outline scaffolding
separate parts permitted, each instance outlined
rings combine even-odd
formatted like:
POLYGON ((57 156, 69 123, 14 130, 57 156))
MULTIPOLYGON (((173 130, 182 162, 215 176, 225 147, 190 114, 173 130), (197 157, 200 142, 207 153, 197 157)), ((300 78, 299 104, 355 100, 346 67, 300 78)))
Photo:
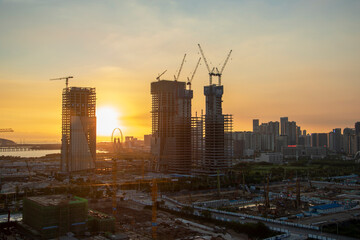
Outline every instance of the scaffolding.
POLYGON ((189 174, 191 171, 191 100, 193 96, 192 90, 186 90, 186 82, 163 80, 151 83, 152 105, 152 138, 153 136, 152 152, 155 156, 156 165, 155 169, 162 172, 166 172, 184 174, 189 174))
POLYGON ((199 117, 195 116, 197 117, 192 117, 191 128, 191 143, 192 149, 191 147, 192 153, 192 171, 195 173, 199 171, 204 164, 203 163, 204 142, 203 139, 204 135, 203 134, 203 125, 202 116, 199 117))
POLYGON ((62 96, 62 145, 61 166, 61 170, 67 172, 91 169, 95 167, 96 151, 96 97, 95 88, 86 88, 72 87, 70 88, 64 88, 62 96))

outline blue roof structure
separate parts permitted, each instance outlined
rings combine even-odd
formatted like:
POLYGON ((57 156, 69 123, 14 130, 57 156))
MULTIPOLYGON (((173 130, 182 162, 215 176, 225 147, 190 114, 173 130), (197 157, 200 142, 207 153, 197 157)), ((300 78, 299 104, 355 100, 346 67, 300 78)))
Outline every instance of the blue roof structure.
POLYGON ((350 174, 352 175, 340 176, 331 177, 329 178, 336 179, 345 179, 352 178, 356 178, 359 176, 356 174, 350 174))
POLYGON ((310 208, 318 210, 327 210, 329 209, 341 207, 343 205, 341 205, 337 203, 333 203, 329 204, 326 204, 314 206, 310 207, 310 208))

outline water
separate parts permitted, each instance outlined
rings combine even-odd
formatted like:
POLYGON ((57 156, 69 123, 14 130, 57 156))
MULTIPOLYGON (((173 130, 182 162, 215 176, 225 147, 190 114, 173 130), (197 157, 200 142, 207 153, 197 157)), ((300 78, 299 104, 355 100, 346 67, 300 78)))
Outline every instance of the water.
POLYGON ((0 156, 5 156, 22 157, 42 157, 48 154, 60 154, 60 149, 56 150, 41 150, 27 151, 23 151, 5 152, 0 152, 0 156))
MULTIPOLYGON (((1 152, 0 151, 0 156, 4 156, 23 157, 28 157, 26 158, 35 157, 42 157, 48 154, 60 154, 61 152, 60 148, 56 150, 43 150, 27 151, 1 152)), ((108 151, 104 151, 98 150, 95 152, 100 153, 108 153, 108 151)))

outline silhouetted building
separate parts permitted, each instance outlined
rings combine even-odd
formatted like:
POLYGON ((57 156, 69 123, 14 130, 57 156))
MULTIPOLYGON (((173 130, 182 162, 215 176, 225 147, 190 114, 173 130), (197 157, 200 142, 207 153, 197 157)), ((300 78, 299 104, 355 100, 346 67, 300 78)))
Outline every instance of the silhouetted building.
POLYGON ((259 130, 259 119, 253 119, 253 132, 258 132, 259 130))
POLYGON ((186 90, 186 82, 161 80, 156 82, 151 82, 152 106, 152 136, 153 138, 151 150, 156 159, 156 170, 163 172, 186 174, 191 174, 191 100, 193 96, 193 90, 186 90))
POLYGON ((346 154, 350 155, 354 155, 356 152, 356 140, 355 129, 348 128, 344 128, 343 133, 343 149, 346 154))
POLYGON ((356 135, 360 135, 360 122, 356 122, 355 125, 355 133, 356 135))
POLYGON ((288 131, 287 136, 288 134, 288 145, 296 145, 297 143, 297 126, 295 121, 288 122, 288 128, 287 126, 288 131))
POLYGON ((281 135, 288 135, 288 117, 282 117, 280 118, 281 130, 281 135))
POLYGON ((356 149, 355 150, 356 152, 360 151, 360 122, 356 122, 355 125, 355 143, 356 147, 355 147, 356 149))
POLYGON ((298 137, 298 144, 296 145, 305 146, 306 140, 306 136, 304 135, 302 135, 298 137))
POLYGON ((328 146, 329 150, 335 152, 335 153, 339 153, 343 152, 343 137, 341 133, 341 128, 336 128, 328 134, 328 146))
POLYGON ((89 88, 71 87, 63 89, 62 110, 62 137, 61 160, 61 170, 67 172, 79 171, 93 169, 95 168, 96 154, 96 99, 95 88, 89 88))
POLYGON ((282 152, 282 148, 285 147, 287 147, 288 140, 288 136, 286 135, 281 135, 277 137, 275 141, 275 151, 278 152, 282 152))
POLYGON ((204 93, 206 97, 206 113, 203 117, 204 127, 204 149, 203 162, 200 171, 210 174, 216 173, 220 170, 224 170, 230 167, 233 153, 232 124, 232 115, 226 115, 222 114, 222 104, 223 86, 213 84, 204 87, 204 93))
POLYGON ((328 147, 328 143, 327 134, 325 133, 318 133, 318 147, 328 147))
POLYGON ((312 133, 311 136, 311 146, 314 147, 318 147, 319 146, 318 143, 318 133, 312 133))

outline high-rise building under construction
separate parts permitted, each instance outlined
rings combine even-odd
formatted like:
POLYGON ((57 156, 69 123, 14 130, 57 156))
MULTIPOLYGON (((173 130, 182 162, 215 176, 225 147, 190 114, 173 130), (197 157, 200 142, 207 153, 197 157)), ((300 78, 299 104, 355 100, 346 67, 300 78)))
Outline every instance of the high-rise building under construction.
POLYGON ((96 97, 95 88, 69 87, 63 89, 62 100, 62 137, 61 160, 61 170, 65 172, 70 172, 88 170, 95 168, 96 154, 96 97))
POLYGON ((191 102, 193 95, 193 91, 186 89, 186 82, 164 80, 160 80, 151 83, 152 105, 152 144, 151 149, 155 158, 156 166, 156 170, 163 172, 186 174, 191 174, 191 102))
MULTIPOLYGON (((198 148, 193 148, 193 152, 194 172, 201 174, 214 174, 220 171, 224 171, 232 166, 233 148, 232 132, 233 122, 232 115, 222 114, 222 98, 224 90, 223 86, 221 82, 222 73, 228 61, 232 51, 230 51, 220 71, 216 68, 211 69, 207 61, 200 44, 198 44, 201 53, 209 74, 210 85, 204 87, 204 94, 206 98, 206 110, 205 115, 202 115, 201 121, 194 119, 195 123, 203 125, 203 131, 192 131, 196 134, 202 134, 203 141, 202 144, 202 154, 196 154, 198 148), (218 84, 212 84, 213 77, 218 77, 218 84)), ((197 138, 199 137, 193 136, 193 143, 197 138)))
POLYGON ((202 163, 198 170, 208 174, 213 174, 231 167, 231 163, 233 151, 232 136, 232 115, 222 114, 222 104, 223 86, 213 84, 204 87, 204 93, 206 97, 206 113, 202 117, 204 125, 204 150, 202 163))

